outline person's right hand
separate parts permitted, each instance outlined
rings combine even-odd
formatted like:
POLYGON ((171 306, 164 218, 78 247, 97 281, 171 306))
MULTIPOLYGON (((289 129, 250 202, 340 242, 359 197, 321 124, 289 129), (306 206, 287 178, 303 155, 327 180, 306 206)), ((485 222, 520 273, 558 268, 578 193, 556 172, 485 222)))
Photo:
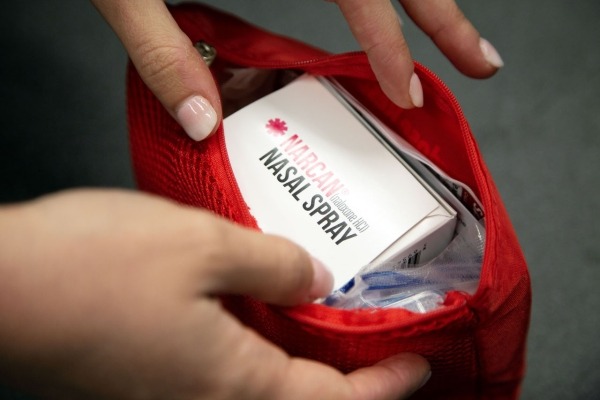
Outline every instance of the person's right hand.
POLYGON ((400 399, 417 390, 429 376, 429 366, 426 360, 415 354, 402 354, 345 375, 330 367, 310 360, 292 357, 242 324, 222 307, 215 295, 226 294, 250 295, 273 304, 292 305, 327 295, 332 287, 332 276, 302 249, 285 239, 242 228, 208 212, 178 205, 160 198, 132 192, 109 190, 77 190, 47 196, 31 202, 0 208, 0 379, 18 381, 26 388, 61 399, 327 399, 400 399))

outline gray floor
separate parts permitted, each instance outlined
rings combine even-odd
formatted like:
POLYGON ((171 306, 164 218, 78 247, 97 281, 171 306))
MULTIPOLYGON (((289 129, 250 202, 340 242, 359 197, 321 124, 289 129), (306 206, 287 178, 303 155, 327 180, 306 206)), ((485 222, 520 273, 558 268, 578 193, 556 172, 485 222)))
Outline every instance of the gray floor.
MULTIPOLYGON (((474 81, 460 76, 409 21, 405 28, 415 58, 435 70, 456 94, 463 107, 511 215, 528 260, 533 281, 534 303, 528 350, 528 372, 522 399, 600 399, 600 296, 596 285, 600 285, 600 228, 594 217, 600 217, 600 56, 600 3, 596 0, 464 1, 459 4, 485 37, 497 46, 507 66, 490 81, 474 81)), ((12 1, 3 6, 3 22, 0 26, 0 121, 3 131, 0 135, 0 201, 17 201, 70 186, 134 186, 128 156, 124 110, 124 76, 125 54, 116 38, 88 2, 75 0, 57 2, 32 0, 26 2, 12 1)), ((209 1, 268 28, 284 33, 336 52, 357 48, 334 4, 318 1, 276 0, 248 1, 209 1)), ((1 398, 23 398, 19 394, 0 389, 1 398)))

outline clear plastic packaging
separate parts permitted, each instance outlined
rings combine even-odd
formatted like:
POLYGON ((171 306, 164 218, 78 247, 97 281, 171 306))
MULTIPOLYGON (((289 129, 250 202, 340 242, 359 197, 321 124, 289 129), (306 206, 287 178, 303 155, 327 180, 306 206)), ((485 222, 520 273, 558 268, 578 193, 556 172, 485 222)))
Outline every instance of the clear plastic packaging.
POLYGON ((473 294, 478 286, 483 255, 485 235, 482 225, 476 223, 467 225, 460 224, 455 237, 447 248, 438 256, 424 265, 406 269, 397 270, 389 269, 384 265, 366 265, 352 281, 323 300, 324 304, 338 308, 349 309, 371 307, 385 308, 390 307, 402 307, 414 312, 424 313, 437 308, 442 304, 447 292, 456 290, 473 294))

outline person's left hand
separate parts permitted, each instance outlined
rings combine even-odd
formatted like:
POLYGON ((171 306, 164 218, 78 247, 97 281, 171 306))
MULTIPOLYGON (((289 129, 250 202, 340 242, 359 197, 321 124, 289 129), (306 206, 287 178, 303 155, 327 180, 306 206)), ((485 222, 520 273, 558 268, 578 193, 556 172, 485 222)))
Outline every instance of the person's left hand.
POLYGON ((430 370, 427 360, 415 354, 402 354, 345 375, 331 367, 311 360, 291 357, 282 350, 242 324, 222 307, 217 295, 224 294, 248 295, 273 304, 294 305, 327 295, 332 290, 333 278, 300 247, 285 239, 243 228, 203 210, 187 207, 147 194, 115 190, 72 190, 43 197, 34 201, 0 208, 0 381, 12 378, 21 382, 25 388, 63 399, 299 399, 372 400, 405 397, 423 385, 430 370))
MULTIPOLYGON (((190 40, 179 28, 169 12, 163 0, 91 0, 120 38, 140 76, 169 112, 179 123, 191 138, 198 141, 204 139, 215 131, 222 116, 220 97, 211 73, 193 46, 190 40)), ((403 36, 398 16, 390 0, 336 0, 354 35, 365 52, 382 89, 393 102, 403 108, 422 107, 424 100, 420 80, 413 70, 413 63, 408 46, 403 36)), ((429 35, 440 49, 460 71, 471 77, 484 78, 492 75, 504 64, 492 44, 480 37, 478 32, 462 13, 453 0, 400 0, 406 11, 422 30, 429 35)))

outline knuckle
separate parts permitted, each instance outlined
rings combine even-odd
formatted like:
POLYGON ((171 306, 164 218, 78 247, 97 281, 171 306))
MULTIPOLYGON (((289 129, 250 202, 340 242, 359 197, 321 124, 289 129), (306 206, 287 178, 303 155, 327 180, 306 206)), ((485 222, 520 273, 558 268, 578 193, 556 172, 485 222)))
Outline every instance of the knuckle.
POLYGON ((201 250, 205 258, 216 264, 222 264, 224 259, 226 259, 228 254, 228 250, 232 242, 231 231, 227 225, 219 222, 215 223, 211 223, 209 231, 208 229, 198 229, 198 239, 197 243, 202 243, 202 247, 201 250))
POLYGON ((288 282, 289 286, 300 289, 304 289, 310 287, 312 280, 312 272, 311 265, 308 254, 301 248, 292 242, 284 238, 278 237, 278 254, 282 268, 278 269, 280 276, 280 280, 284 280, 288 282))
POLYGON ((435 25, 429 36, 435 41, 445 36, 449 35, 449 32, 456 31, 463 29, 470 24, 468 20, 464 15, 460 9, 455 5, 454 7, 450 7, 446 12, 446 15, 438 21, 437 25, 435 25))
POLYGON ((407 43, 404 41, 395 40, 390 42, 379 42, 374 44, 365 51, 369 58, 370 59, 377 59, 382 66, 393 64, 399 55, 408 53, 409 49, 407 43))
POLYGON ((232 242, 230 238, 231 234, 230 229, 227 229, 227 225, 216 219, 205 210, 193 210, 196 213, 195 218, 190 218, 182 220, 180 226, 184 229, 180 233, 181 242, 185 244, 186 248, 207 266, 206 270, 210 270, 211 267, 218 268, 223 264, 227 257, 228 251, 228 242, 232 242))
POLYGON ((155 84, 169 80, 171 76, 178 73, 183 70, 189 58, 189 51, 185 43, 179 42, 160 43, 155 40, 147 40, 141 42, 138 47, 138 59, 135 63, 137 68, 140 73, 149 84, 155 84))

